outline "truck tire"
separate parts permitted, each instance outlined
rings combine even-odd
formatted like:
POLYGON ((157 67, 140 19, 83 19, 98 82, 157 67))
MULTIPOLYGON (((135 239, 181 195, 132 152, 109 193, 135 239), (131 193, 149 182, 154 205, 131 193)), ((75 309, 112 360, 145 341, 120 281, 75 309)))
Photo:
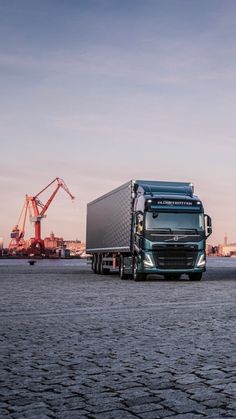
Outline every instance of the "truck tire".
POLYGON ((110 269, 103 266, 103 256, 102 254, 98 254, 97 256, 96 269, 96 273, 101 275, 105 275, 109 274, 110 270, 110 269))
POLYGON ((92 257, 92 263, 91 267, 93 272, 95 273, 96 260, 95 259, 95 253, 92 257))
POLYGON ((125 273, 124 260, 123 256, 121 256, 120 259, 120 263, 119 270, 120 278, 121 280, 125 280, 130 278, 130 275, 125 273))
POLYGON ((192 281, 200 281, 202 278, 202 273, 191 273, 193 274, 189 274, 189 280, 192 281))
POLYGON ((93 259, 93 271, 96 275, 97 273, 97 254, 94 254, 93 259))
POLYGON ((101 255, 99 254, 97 254, 96 263, 96 272, 97 274, 101 274, 101 255))
POLYGON ((137 271, 138 265, 137 258, 135 258, 133 264, 133 277, 134 281, 141 281, 146 279, 146 274, 138 272, 137 271))
POLYGON ((102 266, 104 265, 101 265, 101 275, 108 275, 110 273, 110 269, 108 268, 102 266))

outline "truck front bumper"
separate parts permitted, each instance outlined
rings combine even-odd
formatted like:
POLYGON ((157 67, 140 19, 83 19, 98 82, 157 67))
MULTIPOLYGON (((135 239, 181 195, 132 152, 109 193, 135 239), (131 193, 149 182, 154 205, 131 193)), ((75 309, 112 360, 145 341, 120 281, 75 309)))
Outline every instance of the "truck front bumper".
POLYGON ((139 271, 148 275, 149 274, 155 275, 156 274, 164 275, 173 274, 185 274, 198 273, 202 273, 206 271, 206 268, 201 268, 183 269, 160 269, 155 267, 153 268, 147 268, 143 267, 143 268, 139 270, 139 271))
POLYGON ((176 254, 174 258, 169 255, 167 251, 165 257, 159 257, 159 255, 153 252, 143 252, 143 256, 140 260, 139 271, 148 274, 159 274, 163 275, 168 274, 182 274, 201 273, 206 270, 206 258, 204 250, 196 251, 194 256, 189 257, 189 253, 184 258, 182 255, 178 257, 176 254))

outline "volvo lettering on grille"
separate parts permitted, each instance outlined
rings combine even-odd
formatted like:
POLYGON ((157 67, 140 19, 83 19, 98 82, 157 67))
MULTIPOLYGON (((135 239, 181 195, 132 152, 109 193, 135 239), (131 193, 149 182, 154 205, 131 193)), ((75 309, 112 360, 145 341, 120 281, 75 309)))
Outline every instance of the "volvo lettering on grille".
POLYGON ((188 237, 185 235, 177 235, 173 236, 173 238, 165 240, 165 242, 171 241, 175 240, 173 241, 178 241, 182 239, 188 237))

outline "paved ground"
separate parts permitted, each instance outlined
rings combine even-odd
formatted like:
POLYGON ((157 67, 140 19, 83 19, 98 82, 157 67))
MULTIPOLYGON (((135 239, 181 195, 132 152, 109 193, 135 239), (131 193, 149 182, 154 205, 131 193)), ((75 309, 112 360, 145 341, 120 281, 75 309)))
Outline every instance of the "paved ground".
POLYGON ((31 268, 26 261, 19 266, 0 266, 1 311, 0 320, 0 351, 1 359, 0 384, 0 418, 86 418, 117 419, 140 418, 144 419, 161 418, 177 419, 217 418, 236 418, 236 329, 235 324, 236 268, 210 267, 202 282, 151 280, 144 282, 122 281, 116 276, 100 276, 92 274, 86 265, 64 266, 55 262, 48 266, 38 263, 31 268))

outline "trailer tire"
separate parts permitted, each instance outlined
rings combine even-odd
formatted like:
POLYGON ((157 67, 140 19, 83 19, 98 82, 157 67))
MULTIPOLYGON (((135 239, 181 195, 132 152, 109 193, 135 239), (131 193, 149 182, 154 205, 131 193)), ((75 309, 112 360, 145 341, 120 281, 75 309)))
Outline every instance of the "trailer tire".
POLYGON ((201 272, 199 273, 195 273, 189 274, 189 280, 192 281, 201 281, 202 277, 202 273, 201 272))
POLYGON ((103 265, 101 265, 101 275, 108 275, 110 273, 110 269, 108 268, 103 267, 103 265))
POLYGON ((96 272, 97 274, 101 274, 101 255, 99 254, 95 255, 97 256, 96 259, 96 272))
POLYGON ((100 275, 105 275, 109 274, 110 270, 109 268, 103 267, 103 256, 102 254, 98 254, 97 256, 96 269, 96 273, 100 275))
POLYGON ((91 267, 93 272, 95 273, 96 262, 95 258, 96 260, 95 255, 95 253, 92 257, 92 263, 91 267))
POLYGON ((93 270, 94 273, 97 274, 97 254, 94 254, 94 257, 93 270))

